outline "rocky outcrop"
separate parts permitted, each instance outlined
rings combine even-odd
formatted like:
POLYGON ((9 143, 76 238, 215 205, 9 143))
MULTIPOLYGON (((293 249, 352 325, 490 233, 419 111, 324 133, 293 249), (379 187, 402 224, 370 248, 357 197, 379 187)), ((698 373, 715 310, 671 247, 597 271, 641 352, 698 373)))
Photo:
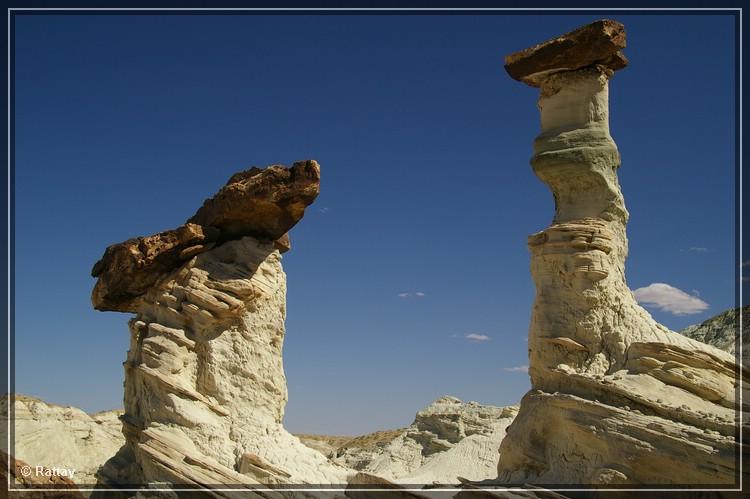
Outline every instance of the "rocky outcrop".
MULTIPOLYGON (((126 445, 107 467, 120 469, 118 480, 130 483, 165 483, 195 486, 223 484, 248 485, 290 483, 346 483, 346 469, 330 464, 321 454, 307 447, 281 426, 288 393, 281 359, 284 334, 286 279, 274 239, 283 236, 302 216, 305 207, 317 196, 319 173, 317 163, 308 160, 286 170, 276 166, 262 171, 255 169, 238 174, 188 222, 206 233, 211 232, 215 245, 188 252, 177 266, 142 265, 136 260, 148 250, 120 259, 133 245, 130 241, 109 248, 96 268, 100 279, 95 289, 104 289, 102 296, 117 296, 118 281, 127 289, 128 278, 117 274, 126 260, 140 273, 153 270, 158 278, 135 298, 116 302, 138 314, 130 321, 131 342, 125 366, 125 411, 122 417, 126 445)), ((148 261, 159 262, 159 255, 148 261)), ((165 255, 157 248, 152 253, 165 255)))
POLYGON ((470 402, 465 403, 454 397, 444 396, 417 413, 414 423, 404 429, 381 432, 352 439, 329 454, 333 461, 347 467, 395 482, 414 485, 438 483, 458 485, 460 477, 472 480, 482 480, 495 477, 498 459, 498 448, 508 426, 517 412, 517 406, 497 407, 470 402))
POLYGON ((602 21, 506 58, 508 66, 539 66, 523 73, 536 76, 529 83, 540 88, 541 133, 534 142, 533 171, 553 192, 557 212, 550 227, 529 237, 532 275, 537 288, 529 332, 529 361, 532 389, 522 400, 520 410, 500 448, 499 479, 507 483, 574 484, 697 484, 730 487, 735 483, 738 451, 736 409, 737 368, 732 354, 675 334, 653 320, 636 302, 625 281, 624 265, 627 254, 626 226, 628 215, 617 178, 620 156, 609 132, 608 81, 617 67, 602 61, 600 55, 625 46, 625 36, 618 22, 602 21), (588 52, 590 48, 575 46, 583 43, 612 47, 588 58, 570 55, 588 52), (594 39, 581 33, 596 33, 594 39))
POLYGON ((742 318, 742 336, 743 358, 748 360, 748 352, 750 352, 750 306, 741 307, 741 315, 740 308, 731 309, 708 319, 700 324, 690 326, 678 332, 682 335, 713 346, 734 355, 736 351, 740 329, 740 314, 742 318))
POLYGON ((276 164, 265 169, 254 168, 233 175, 214 197, 206 200, 201 208, 183 226, 148 236, 134 238, 108 247, 102 257, 93 267, 92 276, 98 278, 92 294, 92 303, 97 310, 106 311, 137 312, 142 298, 150 288, 172 271, 178 268, 193 257, 229 240, 250 236, 262 241, 275 241, 274 247, 283 252, 290 248, 288 230, 302 218, 305 208, 314 201, 319 192, 320 170, 316 161, 296 162, 290 169, 276 164))
MULTIPOLYGON (((460 481, 494 479, 499 455, 497 450, 508 426, 518 410, 517 406, 499 407, 479 404, 475 402, 464 403, 454 397, 444 396, 418 412, 413 423, 407 428, 381 431, 357 437, 310 435, 295 435, 304 445, 320 452, 325 458, 342 467, 362 472, 357 480, 351 472, 346 477, 347 482, 360 480, 362 485, 398 483, 416 486, 435 483, 457 485, 460 481)), ((32 397, 16 394, 14 431, 16 455, 28 462, 51 468, 65 466, 76 471, 70 480, 80 486, 91 487, 98 483, 115 486, 128 480, 132 461, 122 433, 122 410, 105 411, 90 415, 75 407, 54 405, 32 397)), ((248 451, 237 467, 241 474, 258 474, 267 470, 283 477, 287 471, 248 451)), ((198 473, 181 463, 183 474, 198 473)), ((290 445, 288 437, 279 439, 278 445, 290 445)), ((298 443, 292 442, 290 451, 298 451, 298 443)), ((163 448, 170 453, 183 451, 163 448)), ((7 407, 3 406, 3 418, 7 413, 7 407)), ((303 457, 309 453, 309 449, 303 449, 303 457)))
MULTIPOLYGON (((79 485, 92 486, 97 483, 97 475, 101 466, 120 449, 124 442, 119 418, 123 411, 106 411, 90 415, 75 407, 51 404, 29 396, 16 395, 12 423, 13 429, 15 457, 37 466, 42 466, 49 469, 62 468, 76 471, 69 479, 79 485)), ((2 418, 1 424, 7 427, 8 407, 8 398, 4 397, 0 403, 2 418)))

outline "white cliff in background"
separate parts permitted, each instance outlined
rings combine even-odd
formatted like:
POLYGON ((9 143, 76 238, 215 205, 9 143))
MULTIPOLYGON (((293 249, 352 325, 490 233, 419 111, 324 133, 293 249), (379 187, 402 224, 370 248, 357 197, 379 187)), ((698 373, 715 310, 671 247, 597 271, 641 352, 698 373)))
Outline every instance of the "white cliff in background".
MULTIPOLYGON (((13 419, 11 422, 15 457, 34 466, 42 466, 48 469, 59 469, 74 470, 74 474, 69 478, 77 484, 92 486, 97 483, 97 474, 100 468, 106 461, 117 453, 124 443, 119 416, 123 414, 121 410, 105 411, 90 415, 75 407, 51 404, 29 396, 15 395, 13 419)), ((0 403, 1 425, 8 428, 9 398, 3 398, 0 403)))
POLYGON ((355 438, 341 445, 329 454, 333 461, 347 467, 384 478, 393 482, 416 486, 435 483, 459 485, 459 478, 477 481, 495 477, 499 455, 497 450, 508 426, 517 412, 517 406, 497 407, 470 402, 465 403, 455 397, 443 396, 416 414, 415 420, 409 427, 355 438))

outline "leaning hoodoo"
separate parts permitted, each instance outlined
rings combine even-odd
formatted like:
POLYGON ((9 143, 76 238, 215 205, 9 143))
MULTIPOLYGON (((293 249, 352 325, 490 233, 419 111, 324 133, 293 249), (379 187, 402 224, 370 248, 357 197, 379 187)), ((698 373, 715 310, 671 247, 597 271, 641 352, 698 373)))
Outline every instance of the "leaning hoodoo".
POLYGON ((105 467, 111 480, 129 484, 163 483, 192 486, 227 484, 346 483, 346 470, 329 463, 322 455, 303 445, 283 428, 282 419, 288 395, 282 360, 286 305, 286 277, 282 269, 280 249, 288 249, 287 231, 300 220, 319 192, 319 167, 315 161, 304 161, 289 168, 275 166, 238 173, 181 228, 109 246, 92 273, 99 278, 91 296, 96 309, 136 312, 130 323, 131 342, 125 365, 125 412, 122 418, 126 446, 105 467))
POLYGON ((609 79, 628 63, 622 52, 627 42, 623 25, 613 20, 601 20, 506 58, 506 70, 515 79, 540 89, 541 132, 534 142, 533 171, 553 192, 556 210, 552 226, 529 237, 531 272, 537 288, 529 332, 529 370, 533 388, 523 399, 520 411, 500 447, 499 478, 506 481, 569 484, 635 483, 650 484, 731 484, 735 481, 736 431, 735 409, 736 365, 732 355, 673 333, 653 320, 649 313, 637 304, 625 281, 624 266, 627 253, 626 226, 628 215, 617 178, 620 156, 609 130, 609 79))

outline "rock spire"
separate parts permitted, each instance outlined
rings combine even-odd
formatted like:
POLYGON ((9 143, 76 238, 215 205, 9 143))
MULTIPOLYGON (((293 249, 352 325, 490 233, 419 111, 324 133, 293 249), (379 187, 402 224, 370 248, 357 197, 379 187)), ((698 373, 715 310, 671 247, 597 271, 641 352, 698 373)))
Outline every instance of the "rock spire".
POLYGON ((506 58, 506 69, 513 78, 540 88, 541 132, 535 141, 531 161, 534 172, 553 192, 556 210, 552 225, 529 237, 531 272, 537 288, 529 332, 529 361, 532 390, 523 398, 520 411, 502 443, 498 470, 501 481, 517 483, 575 484, 733 484, 736 477, 735 458, 738 452, 736 411, 737 365, 730 354, 680 336, 659 324, 636 301, 626 284, 624 267, 628 249, 626 234, 627 212, 617 176, 621 159, 609 128, 609 79, 627 62, 621 52, 626 43, 624 27, 616 21, 601 20, 506 58))
POLYGON ((346 483, 344 469, 328 463, 324 456, 302 444, 281 426, 288 394, 282 361, 286 308, 286 277, 282 268, 279 241, 303 216, 305 207, 313 202, 319 191, 320 170, 316 161, 303 161, 289 168, 276 165, 263 169, 256 168, 236 174, 180 228, 110 246, 92 272, 99 278, 92 296, 96 309, 135 312, 136 316, 129 321, 131 339, 125 367, 125 386, 123 428, 126 444, 105 466, 110 481, 129 484, 165 483, 190 487, 208 487, 221 484, 254 486, 260 484, 346 483))

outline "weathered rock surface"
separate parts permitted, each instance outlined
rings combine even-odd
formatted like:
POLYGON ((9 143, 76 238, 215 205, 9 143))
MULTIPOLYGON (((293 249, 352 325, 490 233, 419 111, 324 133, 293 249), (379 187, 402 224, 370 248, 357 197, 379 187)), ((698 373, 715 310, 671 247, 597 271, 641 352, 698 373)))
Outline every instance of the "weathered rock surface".
MULTIPOLYGON (((80 485, 92 486, 97 483, 97 473, 100 467, 119 450, 124 443, 119 417, 123 411, 107 411, 89 415, 80 409, 70 406, 65 407, 48 403, 32 397, 16 395, 14 407, 14 419, 11 423, 14 429, 15 457, 34 465, 49 468, 63 468, 76 470, 71 480, 80 485)), ((0 404, 2 415, 1 424, 7 427, 8 407, 8 399, 3 398, 0 404)))
MULTIPOLYGON (((573 71, 556 71, 539 78, 541 93, 539 102, 542 130, 534 143, 533 171, 553 192, 557 211, 552 226, 530 237, 531 271, 537 288, 529 332, 529 360, 532 389, 522 400, 520 410, 500 446, 499 479, 505 483, 703 485, 731 487, 735 483, 738 452, 736 408, 737 368, 732 354, 676 334, 654 321, 636 302, 625 281, 624 265, 627 254, 626 224, 628 217, 616 172, 620 164, 619 152, 609 133, 608 104, 608 80, 614 69, 596 65, 573 71)), ((562 55, 557 68, 567 68, 562 55)))
POLYGON ((180 229, 110 247, 94 269, 99 278, 94 293, 94 302, 101 309, 129 310, 138 313, 130 322, 131 342, 125 366, 125 410, 122 417, 125 446, 104 465, 108 479, 119 483, 138 484, 162 483, 205 488, 222 484, 253 486, 260 484, 345 484, 348 471, 327 461, 323 455, 307 447, 281 426, 287 394, 282 358, 286 308, 286 282, 278 246, 284 242, 286 232, 303 216, 305 207, 317 197, 319 186, 319 166, 312 160, 286 168, 276 166, 238 173, 180 229), (135 298, 118 299, 122 291, 135 298))
POLYGON ((256 168, 234 174, 220 191, 211 198, 206 200, 201 208, 186 222, 219 229, 219 241, 236 239, 246 236, 252 236, 258 239, 266 239, 275 240, 280 238, 303 217, 305 208, 314 202, 319 193, 320 172, 319 165, 314 161, 296 162, 290 169, 275 165, 264 169, 256 168))
POLYGON ((576 70, 597 65, 606 70, 613 71, 625 67, 628 62, 621 50, 626 47, 626 36, 624 26, 616 21, 605 19, 584 26, 566 34, 524 50, 505 56, 505 68, 511 77, 538 88, 546 78, 555 72, 576 70))
POLYGON ((186 224, 176 229, 165 231, 149 236, 134 238, 107 248, 102 259, 97 262, 92 271, 92 277, 99 277, 92 294, 92 302, 97 310, 111 311, 133 312, 137 307, 138 301, 148 289, 171 270, 177 267, 197 254, 214 246, 218 235, 218 230, 193 224, 186 224))
MULTIPOLYGON (((516 406, 498 407, 462 402, 457 398, 445 396, 417 413, 414 423, 406 428, 382 431, 357 437, 332 437, 317 435, 296 435, 305 446, 313 448, 337 465, 362 472, 357 479, 354 472, 348 472, 345 483, 368 485, 386 484, 396 488, 399 483, 415 486, 435 483, 456 485, 467 479, 483 480, 495 477, 498 458, 497 448, 517 410, 516 406)), ((50 468, 65 466, 76 469, 72 482, 89 488, 96 484, 114 486, 130 479, 128 473, 133 471, 133 458, 122 434, 121 409, 88 415, 73 406, 62 407, 27 396, 17 395, 15 406, 16 417, 15 430, 16 454, 26 461, 50 468)), ((289 478, 286 470, 251 452, 242 455, 236 467, 236 475, 196 452, 194 442, 185 440, 181 433, 162 434, 157 431, 148 435, 158 440, 148 446, 160 448, 157 459, 173 468, 173 473, 183 479, 187 477, 196 482, 220 476, 234 483, 247 482, 254 476, 270 473, 289 478)), ((288 436, 278 439, 277 445, 289 445, 288 436)), ((298 444, 293 442, 290 451, 298 451, 298 444)), ((303 456, 309 454, 310 449, 303 449, 303 456)), ((2 406, 4 418, 8 408, 2 406)))
POLYGON ((458 476, 476 481, 495 477, 498 459, 498 448, 508 426, 517 412, 517 406, 499 407, 478 404, 474 402, 465 403, 454 397, 444 396, 417 413, 414 423, 404 429, 381 432, 352 439, 329 454, 333 461, 347 467, 397 483, 416 485, 437 482, 444 484, 459 484, 458 476))
POLYGON ((247 237, 229 242, 196 256, 148 291, 136 317, 130 321, 131 346, 126 363, 124 433, 136 463, 134 483, 161 481, 176 483, 193 480, 193 474, 211 469, 217 484, 243 476, 245 480, 267 483, 345 483, 345 470, 329 464, 323 456, 301 444, 299 440, 284 430, 281 424, 287 393, 281 355, 284 333, 286 279, 281 266, 281 256, 271 243, 247 237))
POLYGON ((320 170, 315 160, 296 162, 290 169, 276 164, 264 169, 254 168, 233 175, 214 197, 207 199, 197 213, 182 226, 149 236, 134 238, 108 247, 103 256, 93 267, 91 276, 99 278, 92 293, 92 302, 95 309, 104 311, 137 312, 140 298, 158 281, 196 255, 209 250, 217 244, 247 236, 251 236, 262 241, 276 241, 276 248, 283 252, 291 247, 287 232, 303 217, 305 207, 312 203, 319 193, 320 170))
MULTIPOLYGON (((682 335, 713 346, 734 355, 736 351, 736 346, 740 328, 740 308, 734 308, 706 320, 700 324, 690 326, 678 332, 682 335)), ((750 350, 750 306, 746 306, 742 309, 742 336, 743 356, 747 361, 750 350)))

